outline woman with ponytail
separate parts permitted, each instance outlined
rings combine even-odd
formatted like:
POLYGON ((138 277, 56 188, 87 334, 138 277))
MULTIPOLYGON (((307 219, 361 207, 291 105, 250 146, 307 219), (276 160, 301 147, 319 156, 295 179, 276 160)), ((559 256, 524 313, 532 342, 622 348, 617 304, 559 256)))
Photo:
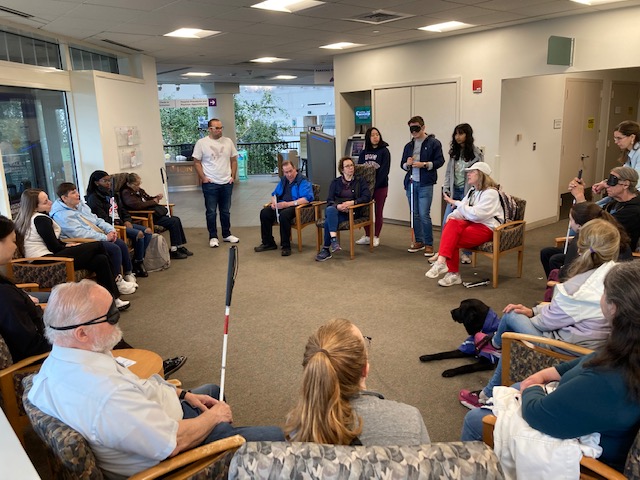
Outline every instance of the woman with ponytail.
POLYGON ((348 445, 414 445, 430 443, 429 435, 420 413, 415 407, 385 399, 382 395, 366 390, 365 382, 369 371, 367 344, 371 339, 363 336, 359 329, 348 320, 334 319, 319 328, 308 340, 303 359, 303 378, 300 396, 296 405, 288 414, 285 430, 288 439, 292 441, 348 445))

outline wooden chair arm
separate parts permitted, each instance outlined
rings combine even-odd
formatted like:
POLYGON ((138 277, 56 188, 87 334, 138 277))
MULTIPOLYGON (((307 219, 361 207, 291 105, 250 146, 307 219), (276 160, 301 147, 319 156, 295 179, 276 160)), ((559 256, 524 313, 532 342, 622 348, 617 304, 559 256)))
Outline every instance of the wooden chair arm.
POLYGON ((22 283, 14 285, 19 288, 19 289, 31 291, 39 291, 39 284, 35 283, 22 283))
POLYGON ((70 243, 88 243, 97 241, 99 240, 88 238, 77 238, 73 237, 75 238, 65 238, 60 240, 65 244, 70 243))
POLYGON ((605 478, 609 480, 623 480, 627 478, 620 472, 612 468, 598 460, 590 457, 583 456, 580 462, 581 467, 587 468, 599 476, 594 476, 588 474, 590 473, 581 474, 580 479, 592 479, 605 478))
POLYGON ((519 340, 535 344, 542 344, 546 346, 555 347, 565 351, 574 352, 578 356, 584 356, 593 353, 593 350, 573 344, 567 343, 562 341, 549 338, 512 332, 506 332, 502 334, 503 348, 504 353, 504 342, 506 338, 508 341, 519 340))
POLYGON ((149 228, 149 221, 148 217, 133 216, 131 217, 133 221, 132 223, 135 223, 146 227, 149 228))
POLYGON ((559 284, 561 282, 555 281, 548 281, 547 283, 547 287, 553 287, 559 284))
POLYGON ((45 256, 47 257, 25 257, 11 260, 11 264, 31 263, 36 262, 45 262, 50 263, 61 262, 73 264, 74 260, 73 258, 63 257, 45 256))
POLYGON ((42 354, 31 356, 17 362, 4 369, 0 370, 0 377, 10 374, 14 372, 30 366, 39 363, 46 358, 49 354, 49 352, 42 354))
POLYGON ((352 209, 369 206, 373 204, 374 202, 374 200, 370 200, 369 202, 358 204, 353 205, 348 207, 348 209, 352 210, 352 209))
POLYGON ((491 414, 482 418, 482 439, 485 444, 492 448, 494 447, 494 440, 493 433, 497 417, 491 414))
MULTIPOLYGON (((567 238, 566 236, 563 236, 559 237, 555 237, 554 242, 555 240, 555 246, 558 248, 562 248, 566 242, 567 238)), ((568 238, 570 242, 574 237, 572 236, 570 236, 568 238)))
POLYGON ((228 450, 238 448, 245 443, 245 439, 239 435, 234 436, 222 439, 181 453, 169 459, 162 461, 157 465, 130 477, 129 480, 149 480, 154 479, 199 460, 215 456, 228 450))
POLYGON ((508 229, 513 229, 526 224, 526 221, 522 220, 518 220, 520 221, 511 221, 504 224, 500 225, 494 229, 494 232, 499 232, 508 229))

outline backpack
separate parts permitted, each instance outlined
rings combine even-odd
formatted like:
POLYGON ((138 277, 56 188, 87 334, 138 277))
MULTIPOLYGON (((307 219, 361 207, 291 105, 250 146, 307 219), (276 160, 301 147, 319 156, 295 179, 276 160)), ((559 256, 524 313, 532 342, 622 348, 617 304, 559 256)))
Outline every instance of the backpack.
POLYGON ((144 266, 147 271, 152 272, 164 270, 170 268, 170 253, 169 248, 165 239, 162 235, 156 234, 154 233, 146 251, 144 259, 144 266))
MULTIPOLYGON (((506 223, 517 220, 517 210, 518 208, 517 203, 512 196, 501 189, 497 189, 500 201, 504 216, 504 222, 500 223, 506 223)), ((494 218, 499 221, 498 217, 494 218)))

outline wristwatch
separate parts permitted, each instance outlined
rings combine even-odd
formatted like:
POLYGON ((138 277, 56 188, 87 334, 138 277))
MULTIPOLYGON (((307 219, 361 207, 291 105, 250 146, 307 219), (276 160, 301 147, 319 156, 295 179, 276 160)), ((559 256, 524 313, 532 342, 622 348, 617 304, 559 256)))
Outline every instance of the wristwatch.
POLYGON ((190 390, 185 390, 183 389, 179 395, 179 400, 184 400, 186 396, 187 393, 190 393, 190 390))
POLYGON ((294 206, 298 206, 298 202, 296 199, 294 202, 294 206))

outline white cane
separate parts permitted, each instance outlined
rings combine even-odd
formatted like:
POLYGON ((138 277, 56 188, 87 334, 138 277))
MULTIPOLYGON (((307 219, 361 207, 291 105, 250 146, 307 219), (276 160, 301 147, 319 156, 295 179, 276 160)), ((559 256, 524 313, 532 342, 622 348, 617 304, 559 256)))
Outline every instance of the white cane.
POLYGON ((412 243, 416 242, 415 241, 414 222, 414 194, 413 181, 414 180, 410 179, 410 223, 411 229, 412 243))
POLYGON ((111 179, 111 220, 112 220, 111 224, 115 227, 115 212, 116 208, 115 193, 115 179, 113 176, 111 179))
POLYGON ((281 223, 279 221, 279 211, 278 206, 277 197, 275 194, 272 198, 274 203, 276 214, 277 223, 281 223))
POLYGON ((167 181, 165 183, 165 172, 164 168, 160 167, 160 171, 162 180, 164 193, 164 197, 166 201, 167 216, 171 217, 171 211, 169 205, 168 187, 167 185, 168 181, 168 177, 167 176, 167 181))

